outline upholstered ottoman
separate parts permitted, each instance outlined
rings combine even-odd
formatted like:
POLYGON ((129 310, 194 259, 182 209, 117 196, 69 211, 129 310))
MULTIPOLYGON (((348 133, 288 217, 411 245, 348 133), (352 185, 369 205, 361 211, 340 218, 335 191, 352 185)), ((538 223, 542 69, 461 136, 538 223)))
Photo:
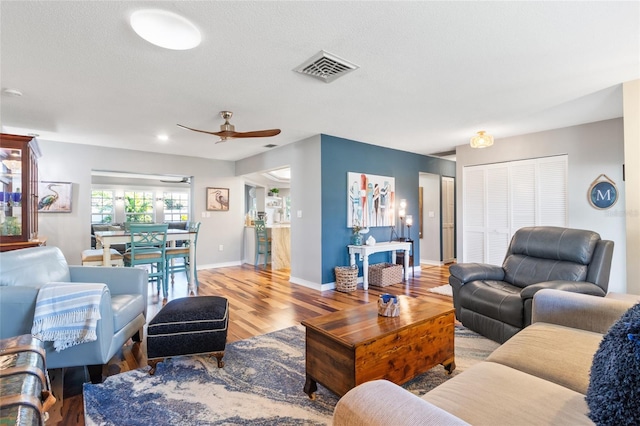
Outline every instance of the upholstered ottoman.
POLYGON ((223 358, 226 343, 228 320, 228 302, 226 298, 215 296, 200 296, 196 297, 187 297, 173 300, 166 304, 148 325, 147 334, 147 357, 151 375, 155 374, 156 364, 165 358, 183 355, 209 354, 216 357, 219 369, 224 366, 223 358))

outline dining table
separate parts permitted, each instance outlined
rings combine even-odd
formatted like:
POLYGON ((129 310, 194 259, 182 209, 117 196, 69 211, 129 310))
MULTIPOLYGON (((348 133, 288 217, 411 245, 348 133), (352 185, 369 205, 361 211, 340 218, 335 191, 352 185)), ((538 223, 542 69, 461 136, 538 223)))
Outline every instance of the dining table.
MULTIPOLYGON (((112 244, 125 244, 131 242, 131 232, 122 230, 120 231, 95 231, 96 245, 97 249, 103 248, 103 266, 111 266, 111 254, 110 249, 112 244)), ((177 241, 190 241, 189 248, 189 261, 190 265, 195 265, 195 246, 194 242, 198 232, 181 229, 168 229, 166 240, 170 243, 171 247, 175 247, 177 241)), ((189 293, 195 293, 195 272, 193 268, 189 268, 189 293)), ((136 238, 136 233, 133 237, 136 238)))

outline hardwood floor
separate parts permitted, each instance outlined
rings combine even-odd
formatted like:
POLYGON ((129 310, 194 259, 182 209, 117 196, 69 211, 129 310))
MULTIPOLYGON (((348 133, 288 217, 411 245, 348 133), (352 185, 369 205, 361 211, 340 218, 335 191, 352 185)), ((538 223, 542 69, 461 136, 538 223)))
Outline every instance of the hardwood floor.
MULTIPOLYGON (((432 293, 427 290, 448 283, 448 266, 422 266, 420 274, 410 277, 408 281, 383 288, 371 287, 365 292, 361 287, 353 293, 343 293, 332 290, 321 292, 290 283, 288 270, 273 271, 245 264, 241 266, 197 271, 200 284, 199 295, 216 295, 225 297, 229 300, 230 316, 227 343, 297 325, 303 320, 324 314, 375 301, 381 293, 403 294, 413 297, 424 297, 450 301, 450 297, 432 293)), ((53 418, 47 425, 84 425, 82 384, 86 376, 83 368, 65 370, 64 379, 64 403, 62 407, 62 420, 53 418)), ((108 376, 146 366, 145 344, 130 342, 103 368, 103 375, 108 376)), ((175 284, 169 286, 169 300, 189 296, 184 273, 176 274, 175 284)), ((153 286, 150 290, 148 305, 148 322, 152 319, 162 307, 161 299, 156 295, 153 286)), ((62 374, 59 370, 49 374, 62 374)))

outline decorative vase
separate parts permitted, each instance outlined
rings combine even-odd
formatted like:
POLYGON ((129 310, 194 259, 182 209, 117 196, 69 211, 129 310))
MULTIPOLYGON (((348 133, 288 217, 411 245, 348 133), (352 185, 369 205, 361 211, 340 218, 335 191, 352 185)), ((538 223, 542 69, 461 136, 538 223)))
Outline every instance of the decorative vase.
POLYGON ((363 245, 363 235, 359 234, 361 233, 355 233, 357 234, 352 234, 351 239, 351 244, 354 245, 360 246, 363 245))

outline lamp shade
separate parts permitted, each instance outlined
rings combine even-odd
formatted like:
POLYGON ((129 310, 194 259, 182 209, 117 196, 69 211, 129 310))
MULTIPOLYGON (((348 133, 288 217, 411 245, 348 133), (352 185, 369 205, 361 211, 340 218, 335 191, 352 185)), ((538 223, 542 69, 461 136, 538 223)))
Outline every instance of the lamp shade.
POLYGON ((493 136, 489 135, 484 131, 478 131, 476 136, 472 137, 470 140, 470 146, 473 148, 483 148, 488 147, 493 145, 493 136))

